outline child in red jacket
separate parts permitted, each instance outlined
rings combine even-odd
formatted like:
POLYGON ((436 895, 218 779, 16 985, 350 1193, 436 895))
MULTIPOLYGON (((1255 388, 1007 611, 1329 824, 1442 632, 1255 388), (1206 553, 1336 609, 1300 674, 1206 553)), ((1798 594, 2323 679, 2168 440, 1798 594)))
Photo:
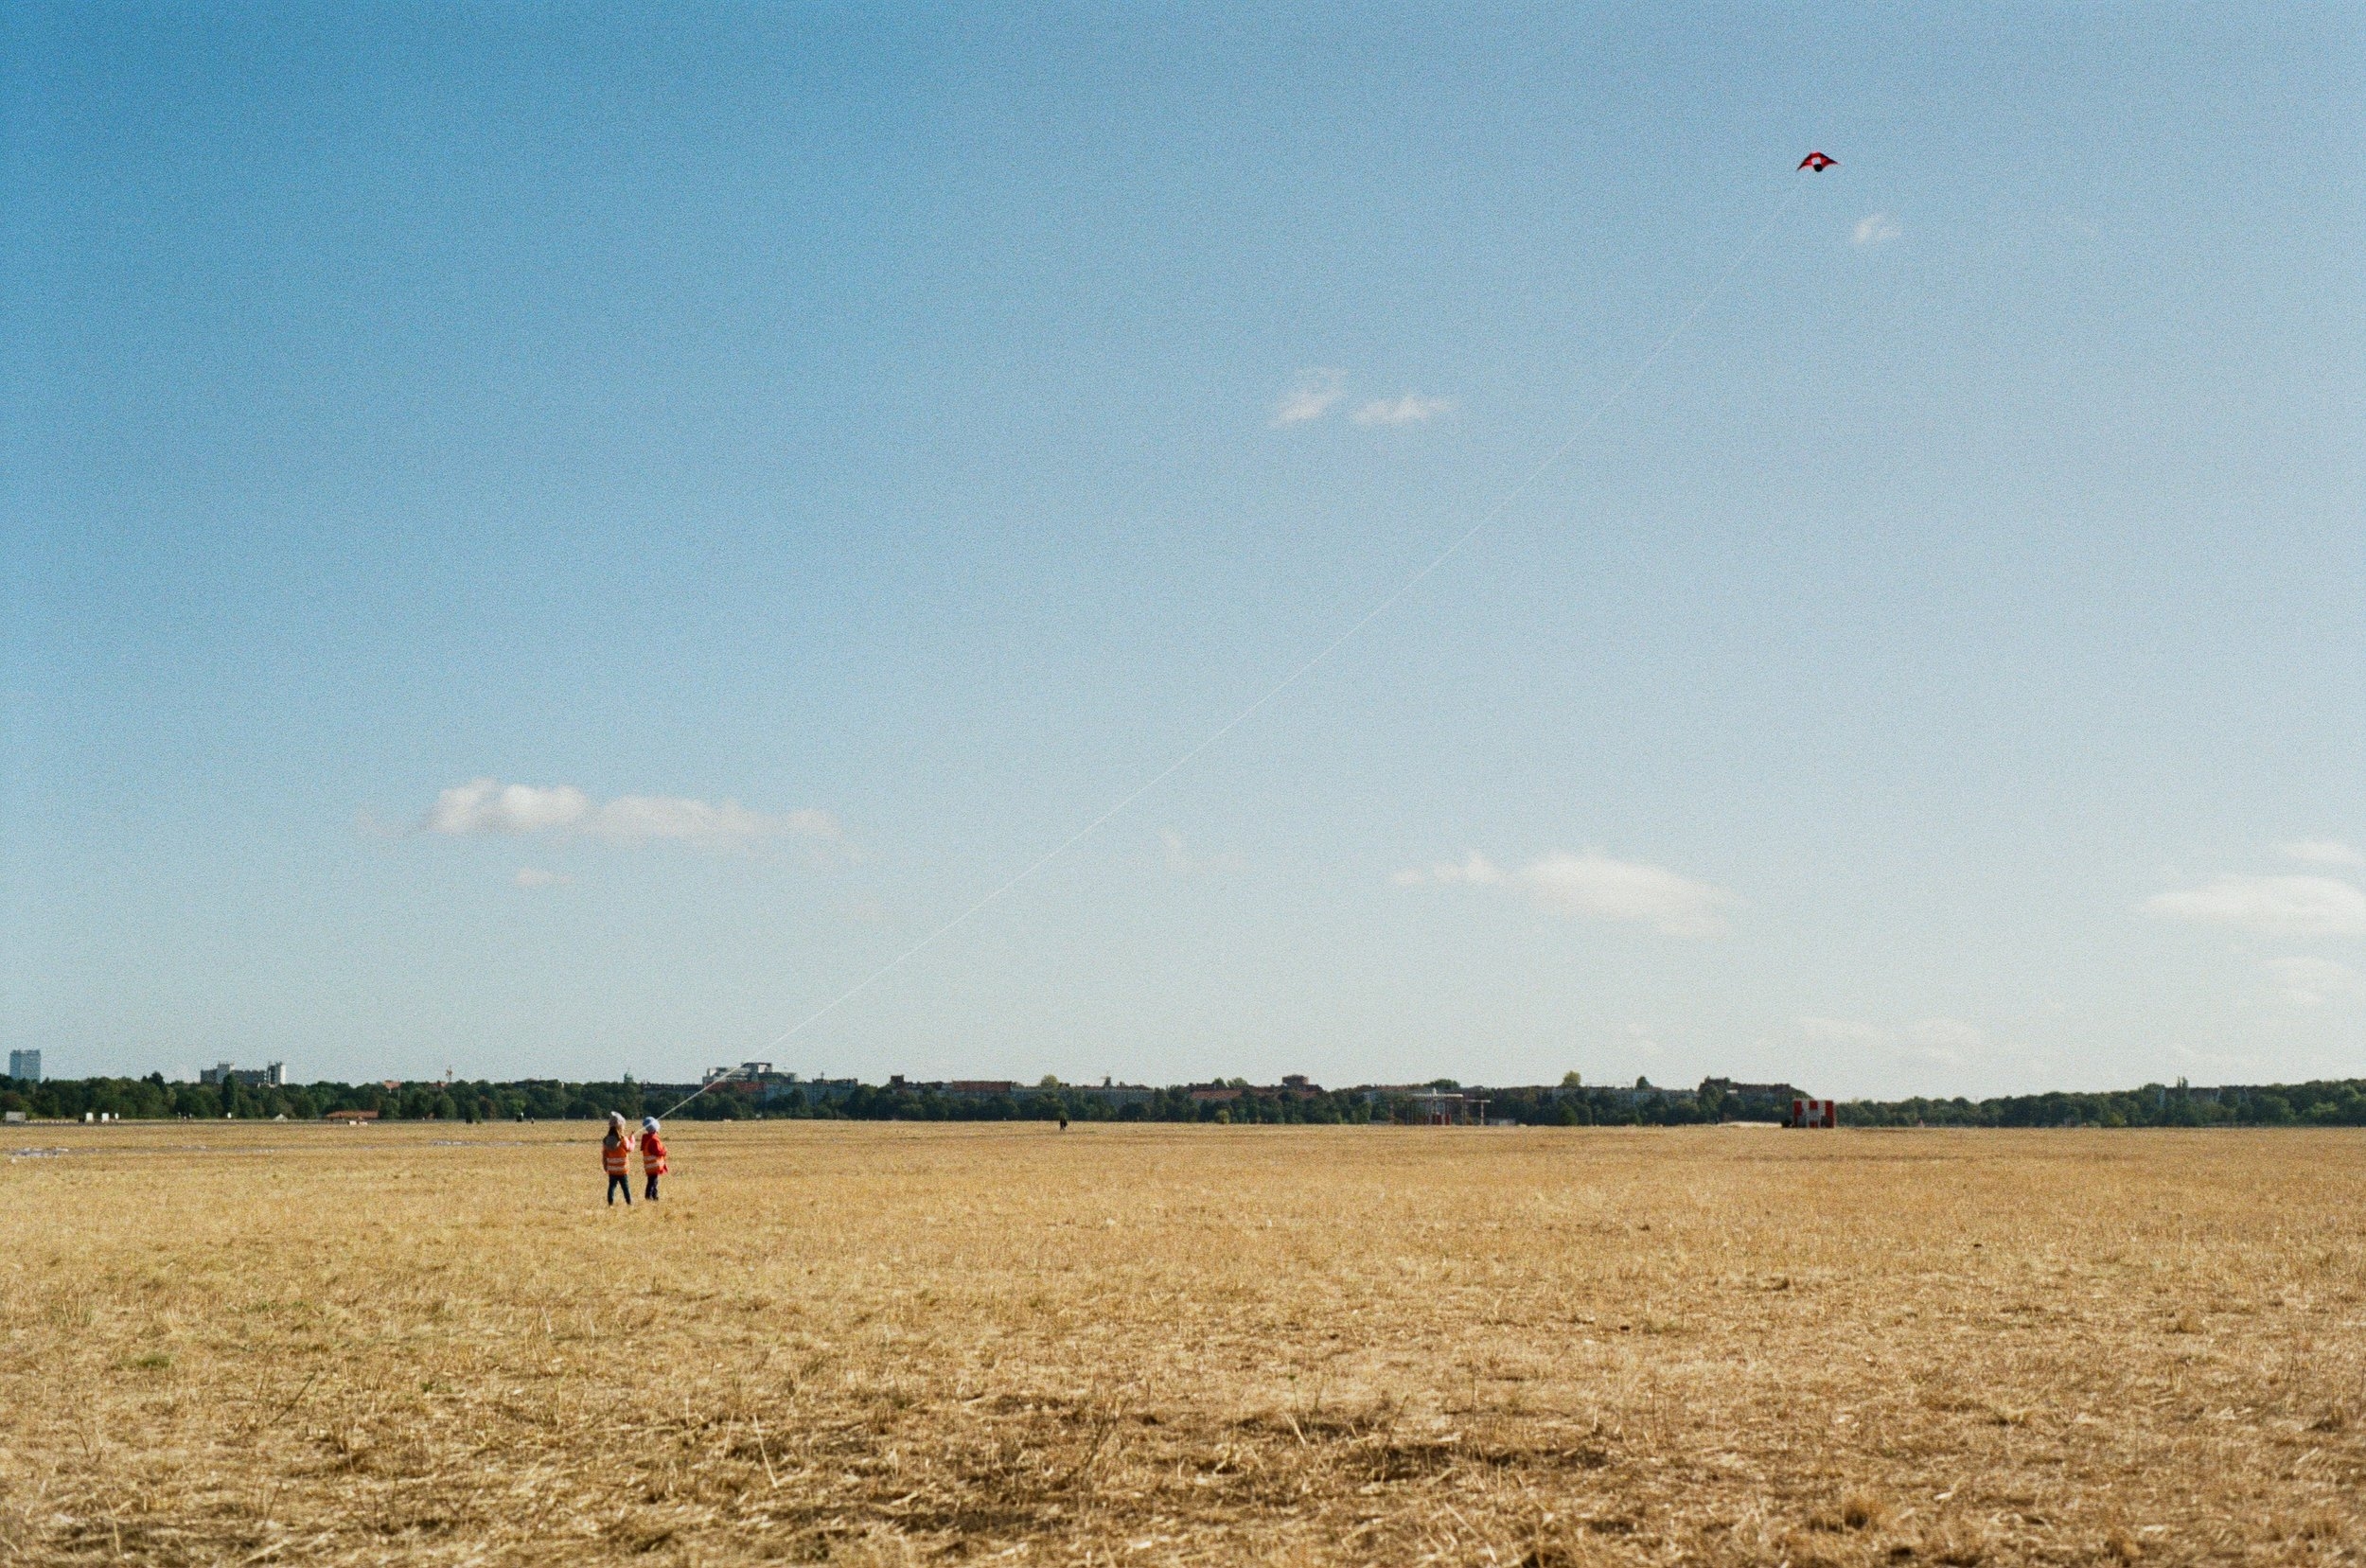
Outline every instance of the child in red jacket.
POLYGON ((647 1201, 654 1202, 659 1200, 659 1178, 669 1171, 666 1147, 660 1137, 660 1123, 654 1117, 644 1118, 643 1130, 639 1142, 646 1186, 644 1195, 647 1201))

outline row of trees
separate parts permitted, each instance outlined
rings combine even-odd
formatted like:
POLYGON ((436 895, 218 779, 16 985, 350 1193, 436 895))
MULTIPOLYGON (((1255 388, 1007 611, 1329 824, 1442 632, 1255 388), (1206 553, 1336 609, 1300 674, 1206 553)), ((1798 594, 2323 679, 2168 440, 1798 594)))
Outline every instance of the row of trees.
MULTIPOLYGON (((1170 1086, 1126 1101, 1051 1080, 997 1096, 953 1095, 925 1086, 870 1085, 821 1093, 797 1086, 727 1086, 694 1103, 685 1114, 701 1118, 745 1116, 833 1117, 853 1119, 958 1120, 1047 1119, 1280 1124, 1355 1124, 1419 1121, 1430 1112, 1412 1088, 1333 1090, 1251 1085, 1238 1079, 1213 1087, 1234 1091, 1226 1099, 1194 1092, 1193 1086, 1170 1086)), ((1561 1084, 1468 1090, 1452 1079, 1438 1079, 1421 1087, 1483 1101, 1487 1118, 1527 1125, 1673 1125, 1745 1118, 1770 1119, 1785 1115, 1789 1104, 1765 1097, 1734 1097, 1718 1090, 1667 1090, 1639 1080, 1633 1088, 1582 1085, 1573 1072, 1561 1084)))
MULTIPOLYGON (((145 1079, 0 1080, 0 1109, 43 1118, 314 1119, 338 1111, 369 1111, 387 1120, 601 1119, 613 1110, 633 1118, 672 1110, 697 1085, 529 1081, 258 1086, 172 1084, 152 1073, 145 1079)), ((1196 1098, 1187 1086, 1166 1087, 1132 1103, 1050 1081, 998 1096, 953 1095, 927 1087, 865 1085, 822 1090, 796 1084, 727 1084, 693 1100, 675 1114, 697 1119, 780 1118, 921 1120, 1093 1120, 1350 1124, 1417 1120, 1426 1110, 1405 1091, 1262 1089, 1240 1084, 1229 1099, 1196 1098)), ((1844 1101, 1839 1116, 1845 1126, 2100 1127, 2366 1124, 2366 1080, 2210 1089, 2155 1084, 2130 1091, 1966 1099, 1844 1101)), ((1528 1125, 1673 1125, 1779 1117, 1787 1107, 1772 1100, 1732 1098, 1708 1084, 1696 1091, 1581 1085, 1572 1077, 1560 1085, 1462 1091, 1488 1100, 1487 1116, 1528 1125)), ((1453 1092, 1460 1085, 1440 1079, 1429 1087, 1453 1092)))
POLYGON ((314 1119, 338 1111, 367 1110, 385 1119, 479 1121, 484 1120, 604 1119, 612 1109, 640 1117, 645 1093, 659 1110, 653 1091, 636 1084, 564 1084, 554 1081, 414 1083, 395 1086, 326 1083, 280 1086, 218 1085, 166 1082, 160 1073, 142 1079, 101 1078, 32 1082, 0 1078, 0 1110, 22 1112, 33 1117, 80 1119, 88 1114, 125 1119, 314 1119))
MULTIPOLYGON (((88 1114, 129 1119, 317 1119, 338 1111, 370 1111, 384 1119, 502 1120, 598 1119, 616 1110, 631 1118, 668 1112, 697 1085, 529 1081, 251 1086, 172 1084, 152 1073, 145 1079, 53 1080, 35 1084, 0 1078, 0 1110, 79 1120, 88 1114)), ((1235 1081, 1230 1099, 1196 1098, 1187 1085, 1157 1089, 1144 1101, 1120 1101, 1091 1090, 1047 1082, 998 1096, 957 1095, 924 1086, 857 1085, 850 1089, 778 1084, 727 1084, 682 1105, 676 1114, 701 1120, 769 1118, 921 1120, 1145 1120, 1164 1122, 1355 1124, 1418 1120, 1424 1112, 1405 1091, 1263 1089, 1235 1081)), ((1542 1125, 1668 1124, 1718 1119, 1693 1095, 1641 1086, 1632 1090, 1568 1084, 1484 1091, 1489 1117, 1542 1125)), ((1727 1107, 1734 1114, 1777 1115, 1775 1107, 1727 1107)), ((1461 1086, 1442 1078, 1428 1087, 1453 1092, 1461 1086)))
POLYGON ((1838 1107, 1843 1124, 1880 1126, 1914 1125, 1993 1127, 2206 1127, 2210 1126, 2366 1125, 2366 1080, 2322 1081, 2297 1084, 2193 1088, 2181 1079, 2175 1085, 2150 1084, 2134 1090, 2090 1093, 2057 1092, 1979 1101, 1916 1099, 1892 1102, 1851 1101, 1838 1107))

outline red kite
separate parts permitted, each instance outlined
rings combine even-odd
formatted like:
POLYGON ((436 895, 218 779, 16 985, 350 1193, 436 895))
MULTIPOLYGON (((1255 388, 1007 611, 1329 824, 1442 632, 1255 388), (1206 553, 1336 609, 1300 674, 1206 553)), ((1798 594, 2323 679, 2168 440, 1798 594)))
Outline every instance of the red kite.
POLYGON ((1827 167, 1836 166, 1837 161, 1819 151, 1812 151, 1797 166, 1798 169, 1821 172, 1827 167))

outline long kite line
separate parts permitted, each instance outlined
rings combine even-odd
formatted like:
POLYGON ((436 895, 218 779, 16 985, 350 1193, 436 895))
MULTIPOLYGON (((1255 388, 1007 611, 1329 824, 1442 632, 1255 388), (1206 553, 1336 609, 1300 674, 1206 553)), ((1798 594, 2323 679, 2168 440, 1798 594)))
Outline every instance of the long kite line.
MULTIPOLYGON (((1331 659, 1333 655, 1457 555, 1591 432, 1692 326, 1759 248, 1797 198, 1802 187, 1794 183, 1740 251, 1669 332, 1566 436, 1488 507, 1471 526, 1328 643, 1223 723, 1033 862, 870 974, 771 1039, 764 1049, 778 1048, 930 947, 1021 885, 1183 768, 1331 659)), ((711 1080, 663 1114, 668 1116, 734 1075, 737 1069, 711 1080)))

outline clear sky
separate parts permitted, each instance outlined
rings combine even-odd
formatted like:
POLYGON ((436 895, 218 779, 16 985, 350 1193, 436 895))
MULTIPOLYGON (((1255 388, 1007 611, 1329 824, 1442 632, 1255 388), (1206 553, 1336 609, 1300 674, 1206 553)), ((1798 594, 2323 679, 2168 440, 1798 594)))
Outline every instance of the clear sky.
POLYGON ((284 1058, 297 1076, 670 1076, 751 1056, 832 1074, 1488 1081, 1779 1076, 1844 1096, 2366 1074, 2366 12, 2355 8, 1739 9, 1658 20, 1629 8, 327 8, 276 11, 18 6, 0 18, 0 470, 6 613, 0 689, 0 1032, 66 1076, 284 1058), (1031 879, 784 1045, 774 1039, 999 886, 1234 716, 1409 578, 1577 432, 1564 458, 1331 659, 1031 879), (1585 423, 1705 296, 1700 314, 1595 425, 1585 423))

